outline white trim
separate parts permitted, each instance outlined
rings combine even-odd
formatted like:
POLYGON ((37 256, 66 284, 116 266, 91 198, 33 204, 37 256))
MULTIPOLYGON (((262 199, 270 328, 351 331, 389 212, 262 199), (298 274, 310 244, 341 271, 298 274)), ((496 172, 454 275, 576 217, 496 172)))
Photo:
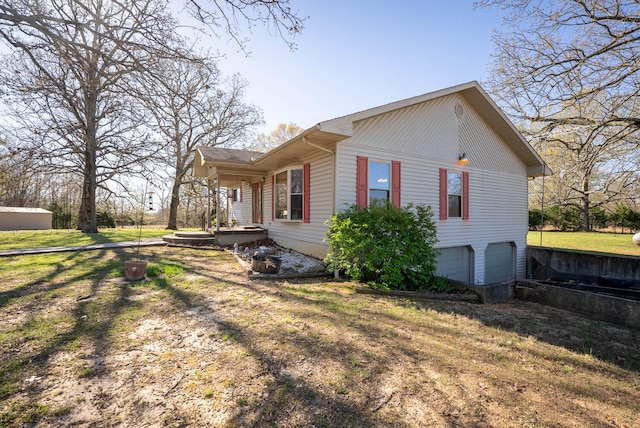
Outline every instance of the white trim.
POLYGON ((285 223, 295 223, 304 221, 304 166, 296 164, 294 165, 279 169, 274 172, 274 189, 271 190, 275 192, 274 201, 274 221, 277 221, 285 223), (278 185, 277 180, 277 176, 283 172, 287 172, 287 181, 286 186, 287 199, 286 197, 287 205, 286 209, 287 213, 287 218, 282 218, 278 217, 277 205, 278 199, 278 194, 276 190, 278 185), (302 217, 299 219, 291 219, 291 195, 300 195, 302 198, 302 217), (302 173, 302 192, 293 194, 291 192, 291 171, 295 170, 300 170, 302 173))

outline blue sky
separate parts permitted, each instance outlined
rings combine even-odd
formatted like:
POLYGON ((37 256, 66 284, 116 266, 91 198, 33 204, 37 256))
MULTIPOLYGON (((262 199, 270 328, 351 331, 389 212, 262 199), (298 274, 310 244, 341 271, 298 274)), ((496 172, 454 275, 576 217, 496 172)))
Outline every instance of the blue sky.
POLYGON ((266 28, 255 28, 247 48, 253 53, 249 57, 237 52, 237 46, 223 39, 201 38, 203 46, 223 52, 227 57, 219 62, 224 75, 239 73, 250 83, 245 99, 262 108, 266 124, 261 131, 268 133, 280 123, 292 122, 306 129, 321 121, 473 80, 481 81, 488 77, 490 56, 493 51, 492 32, 502 21, 497 10, 473 10, 473 0, 399 0, 389 1, 367 0, 291 0, 292 8, 298 8, 301 16, 308 16, 304 30, 295 39, 299 49, 292 52, 280 38, 269 34, 266 28))

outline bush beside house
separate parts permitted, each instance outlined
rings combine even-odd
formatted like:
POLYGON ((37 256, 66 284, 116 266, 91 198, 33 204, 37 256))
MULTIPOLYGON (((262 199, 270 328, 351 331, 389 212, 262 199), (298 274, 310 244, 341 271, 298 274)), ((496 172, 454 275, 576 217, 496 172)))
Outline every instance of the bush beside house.
POLYGON ((442 279, 435 276, 437 260, 436 239, 436 226, 429 206, 409 204, 398 209, 388 202, 375 204, 363 210, 354 205, 342 212, 333 215, 328 222, 327 240, 330 248, 326 260, 333 269, 343 270, 348 276, 357 281, 366 283, 373 288, 385 290, 432 290, 442 287, 443 283, 442 279))

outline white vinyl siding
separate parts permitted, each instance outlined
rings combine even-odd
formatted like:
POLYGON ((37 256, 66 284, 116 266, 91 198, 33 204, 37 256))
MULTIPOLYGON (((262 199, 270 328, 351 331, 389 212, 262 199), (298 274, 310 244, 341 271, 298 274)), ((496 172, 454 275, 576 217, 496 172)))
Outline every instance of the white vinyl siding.
POLYGON ((237 225, 247 225, 251 224, 251 189, 250 184, 243 182, 241 185, 235 188, 238 200, 234 201, 233 194, 234 189, 230 188, 229 191, 233 197, 227 199, 229 203, 230 210, 229 223, 234 219, 237 221, 237 225), (241 193, 242 198, 239 197, 241 193))
POLYGON ((516 275, 520 278, 525 276, 525 254, 528 219, 526 168, 520 159, 499 139, 497 135, 461 97, 454 95, 430 102, 438 108, 410 107, 393 113, 355 123, 353 137, 339 143, 337 151, 338 175, 338 188, 337 209, 341 210, 356 202, 356 156, 363 156, 377 161, 396 160, 402 163, 402 205, 411 202, 430 205, 438 228, 438 248, 471 246, 474 254, 472 278, 476 284, 485 284, 485 249, 490 242, 514 242, 517 253, 516 275), (439 221, 439 168, 454 172, 469 172, 469 219, 455 218, 439 221), (474 132, 478 132, 480 144, 463 147, 470 163, 462 167, 456 163, 460 154, 461 133, 470 141, 474 132), (464 103, 464 116, 459 120, 455 115, 456 103, 464 103))
POLYGON ((307 254, 322 258, 326 256, 327 250, 327 244, 323 242, 327 229, 324 223, 333 213, 333 156, 322 151, 302 160, 302 163, 310 163, 310 223, 292 222, 272 221, 272 185, 271 176, 266 180, 264 188, 264 220, 269 236, 280 245, 307 254))

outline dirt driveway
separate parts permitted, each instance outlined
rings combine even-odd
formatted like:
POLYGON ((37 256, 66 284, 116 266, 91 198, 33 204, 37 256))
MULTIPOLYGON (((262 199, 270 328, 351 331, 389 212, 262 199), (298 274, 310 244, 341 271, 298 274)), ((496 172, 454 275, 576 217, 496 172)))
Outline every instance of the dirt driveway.
POLYGON ((37 260, 17 257, 0 260, 0 426, 35 426, 218 427, 222 426, 411 427, 640 427, 640 332, 589 320, 570 313, 523 302, 493 305, 394 298, 353 293, 356 284, 323 280, 273 281, 249 280, 234 258, 222 252, 169 248, 141 249, 153 276, 142 282, 128 284, 120 277, 122 260, 130 256, 122 249, 42 256, 37 260), (51 266, 39 275, 37 266, 51 266))

